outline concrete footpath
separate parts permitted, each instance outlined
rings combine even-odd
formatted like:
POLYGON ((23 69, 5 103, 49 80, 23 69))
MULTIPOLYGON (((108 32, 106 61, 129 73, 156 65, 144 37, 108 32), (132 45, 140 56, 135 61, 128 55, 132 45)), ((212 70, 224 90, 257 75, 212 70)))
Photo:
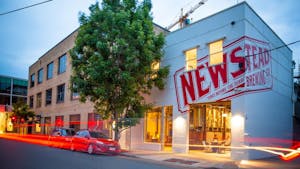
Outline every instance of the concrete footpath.
POLYGON ((230 159, 230 154, 228 153, 223 154, 213 153, 209 153, 197 151, 191 151, 187 154, 174 153, 170 152, 163 152, 149 151, 136 150, 132 151, 125 151, 120 154, 124 156, 152 160, 166 163, 174 165, 178 167, 187 168, 212 169, 240 169, 238 168, 245 169, 300 169, 300 158, 295 159, 291 161, 282 161, 280 158, 276 157, 258 160, 240 161, 234 161, 230 159))

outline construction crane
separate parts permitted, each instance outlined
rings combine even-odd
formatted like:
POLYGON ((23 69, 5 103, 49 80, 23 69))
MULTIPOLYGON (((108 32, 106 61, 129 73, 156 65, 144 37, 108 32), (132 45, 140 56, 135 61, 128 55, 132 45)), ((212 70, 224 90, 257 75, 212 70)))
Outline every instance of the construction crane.
POLYGON ((197 9, 204 4, 207 0, 201 0, 198 4, 191 8, 188 12, 183 15, 183 9, 181 9, 181 15, 179 19, 174 23, 170 25, 165 29, 169 30, 179 23, 180 23, 180 28, 182 28, 183 27, 185 22, 186 22, 188 16, 191 14, 197 9))

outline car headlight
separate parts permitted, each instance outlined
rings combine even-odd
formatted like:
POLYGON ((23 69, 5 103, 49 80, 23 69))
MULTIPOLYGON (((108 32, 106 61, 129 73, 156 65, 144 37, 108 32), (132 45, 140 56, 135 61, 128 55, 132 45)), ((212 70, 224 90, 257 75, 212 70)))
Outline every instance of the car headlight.
POLYGON ((97 144, 103 145, 104 143, 100 141, 96 141, 97 144))

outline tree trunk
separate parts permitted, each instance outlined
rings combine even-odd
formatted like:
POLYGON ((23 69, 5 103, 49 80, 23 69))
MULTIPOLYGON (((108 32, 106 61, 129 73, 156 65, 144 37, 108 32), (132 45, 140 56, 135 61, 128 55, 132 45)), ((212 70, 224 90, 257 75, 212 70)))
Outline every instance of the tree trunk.
POLYGON ((119 135, 119 131, 120 133, 119 128, 118 119, 118 115, 116 111, 114 111, 114 114, 113 114, 115 122, 114 133, 114 139, 115 141, 119 141, 120 136, 119 135))

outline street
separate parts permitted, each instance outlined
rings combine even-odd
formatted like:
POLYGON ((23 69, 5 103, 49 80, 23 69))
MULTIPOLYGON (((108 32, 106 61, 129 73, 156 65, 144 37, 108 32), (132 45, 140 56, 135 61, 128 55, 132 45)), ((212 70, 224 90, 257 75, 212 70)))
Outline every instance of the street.
POLYGON ((155 163, 150 161, 149 162, 141 159, 132 158, 121 156, 97 155, 90 155, 86 153, 74 152, 67 150, 58 149, 44 146, 37 145, 21 142, 10 140, 0 139, 0 168, 3 169, 164 169, 179 168, 175 166, 168 166, 164 164, 155 163))

